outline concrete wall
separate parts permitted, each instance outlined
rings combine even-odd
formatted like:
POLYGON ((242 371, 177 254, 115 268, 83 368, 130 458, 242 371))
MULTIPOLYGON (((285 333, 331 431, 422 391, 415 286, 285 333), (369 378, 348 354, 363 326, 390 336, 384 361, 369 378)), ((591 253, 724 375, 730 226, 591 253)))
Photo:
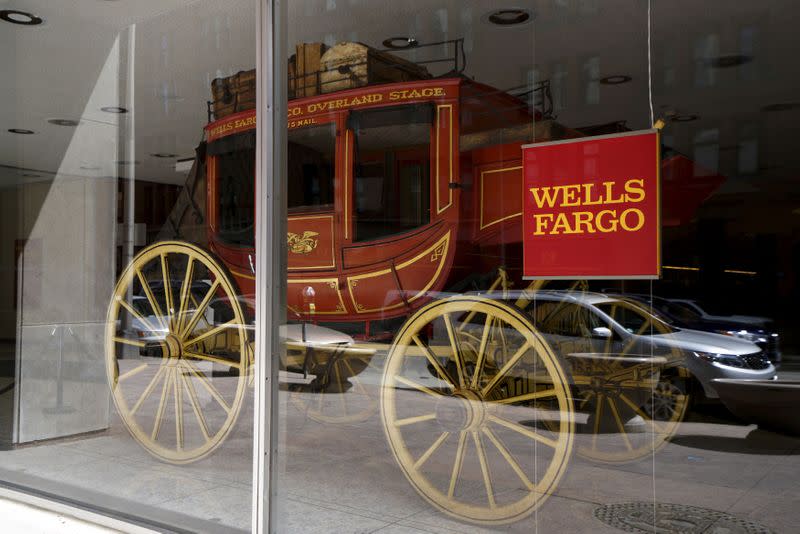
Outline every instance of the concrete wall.
MULTIPOLYGON (((25 239, 22 267, 20 309, 16 318, 19 337, 17 357, 18 377, 18 443, 46 439, 107 428, 109 415, 109 392, 105 377, 103 335, 106 310, 114 282, 116 199, 116 181, 111 179, 57 176, 52 181, 21 185, 16 188, 0 190, 0 203, 7 203, 9 198, 15 198, 18 215, 17 236, 11 236, 4 226, 2 243, 13 243, 19 239, 25 239)), ((9 277, 4 276, 0 296, 9 293, 9 277)), ((3 327, 8 329, 6 317, 3 327)))

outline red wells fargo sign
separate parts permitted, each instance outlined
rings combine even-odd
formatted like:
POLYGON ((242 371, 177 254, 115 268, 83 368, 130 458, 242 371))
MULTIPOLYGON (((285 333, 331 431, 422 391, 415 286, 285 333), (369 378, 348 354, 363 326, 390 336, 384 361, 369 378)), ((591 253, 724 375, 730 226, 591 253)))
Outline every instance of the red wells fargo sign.
POLYGON ((660 159, 658 134, 656 130, 641 131, 551 142, 523 146, 523 217, 524 277, 530 279, 634 279, 658 278, 660 274, 660 188, 659 179, 660 159))

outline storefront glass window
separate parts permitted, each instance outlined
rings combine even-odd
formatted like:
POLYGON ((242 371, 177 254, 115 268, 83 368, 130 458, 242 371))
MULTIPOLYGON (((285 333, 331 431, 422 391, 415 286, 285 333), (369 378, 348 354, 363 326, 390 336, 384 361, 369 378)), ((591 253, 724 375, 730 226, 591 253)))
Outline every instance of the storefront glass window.
MULTIPOLYGON (((796 245, 791 119, 798 78, 783 68, 778 80, 764 76, 793 51, 786 3, 728 5, 710 21, 702 4, 561 1, 507 4, 432 2, 376 5, 372 2, 309 2, 288 8, 289 169, 298 175, 302 159, 294 145, 310 125, 335 135, 325 173, 317 163, 307 173, 333 177, 330 200, 321 212, 295 213, 291 190, 318 191, 299 178, 290 182, 286 346, 281 356, 278 526, 284 530, 389 530, 430 532, 656 530, 672 525, 790 529, 785 503, 797 494, 780 489, 792 476, 774 471, 775 456, 753 450, 756 443, 794 451, 792 419, 761 417, 782 401, 742 391, 744 377, 765 388, 793 378, 794 367, 780 362, 793 352, 796 245), (636 233, 645 225, 639 174, 613 185, 616 168, 643 156, 629 151, 611 161, 598 142, 659 129, 649 169, 660 178, 656 207, 657 275, 523 276, 527 232, 559 238, 584 265, 636 265, 646 245, 585 250, 608 234, 636 233), (529 163, 521 146, 581 147, 557 160, 556 171, 522 187, 529 163), (523 226, 525 195, 533 195, 540 208, 565 209, 563 220, 545 212, 539 226, 523 226)), ((534 240, 541 263, 557 270, 564 258, 550 240, 534 240)), ((790 452, 781 455, 781 466, 794 464, 790 452)))
POLYGON ((245 251, 253 246, 255 134, 241 131, 225 139, 208 126, 232 113, 244 121, 255 112, 255 0, 156 3, 94 2, 59 5, 42 1, 4 3, 0 12, 0 61, 5 68, 0 91, 0 360, 0 482, 167 531, 218 532, 250 531, 252 512, 252 349, 254 271, 245 251))

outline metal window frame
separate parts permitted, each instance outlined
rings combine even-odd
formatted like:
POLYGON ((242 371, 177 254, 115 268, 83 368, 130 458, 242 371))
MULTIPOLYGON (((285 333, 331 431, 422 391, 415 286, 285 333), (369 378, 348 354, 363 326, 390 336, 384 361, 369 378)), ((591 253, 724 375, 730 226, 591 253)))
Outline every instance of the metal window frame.
POLYGON ((255 245, 260 257, 256 264, 255 380, 253 454, 253 481, 252 532, 260 534, 277 532, 278 422, 278 375, 280 343, 277 327, 285 317, 287 258, 286 231, 287 219, 285 174, 286 170, 287 74, 286 52, 287 4, 284 0, 257 0, 256 13, 257 68, 256 101, 256 218, 255 245))

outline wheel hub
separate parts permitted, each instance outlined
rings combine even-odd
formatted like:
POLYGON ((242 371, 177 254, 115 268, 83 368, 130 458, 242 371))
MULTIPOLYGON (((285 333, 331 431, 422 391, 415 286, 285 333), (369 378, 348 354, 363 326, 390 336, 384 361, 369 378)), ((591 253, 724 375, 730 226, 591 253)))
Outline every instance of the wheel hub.
POLYGON ((181 359, 183 353, 183 349, 181 341, 174 334, 170 334, 165 337, 163 344, 164 350, 164 358, 173 361, 181 359))
POLYGON ((470 390, 459 390, 451 396, 442 397, 437 401, 436 410, 436 420, 443 429, 450 432, 458 432, 466 430, 475 430, 482 426, 486 418, 486 404, 478 393, 470 390))
POLYGON ((602 393, 607 396, 618 396, 621 390, 621 386, 617 382, 605 380, 603 377, 595 376, 591 378, 590 389, 596 394, 602 393))

